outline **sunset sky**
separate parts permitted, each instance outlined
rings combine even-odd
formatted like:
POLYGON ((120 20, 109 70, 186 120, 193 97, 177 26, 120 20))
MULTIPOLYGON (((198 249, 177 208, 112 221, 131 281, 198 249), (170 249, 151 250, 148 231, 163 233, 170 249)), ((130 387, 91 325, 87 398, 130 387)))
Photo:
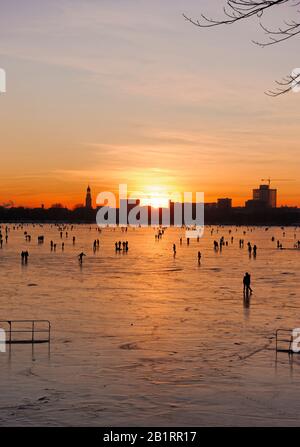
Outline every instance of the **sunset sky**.
MULTIPOLYGON (((251 39, 265 39, 256 19, 230 27, 214 29, 198 29, 183 19, 182 12, 196 18, 203 12, 215 16, 222 16, 222 0, 0 0, 0 66, 7 72, 7 93, 0 96, 0 133, 1 149, 0 178, 0 202, 32 206, 60 202, 70 207, 83 201, 87 184, 91 184, 93 196, 104 190, 115 191, 120 183, 127 183, 130 191, 158 190, 163 193, 186 191, 204 191, 206 201, 213 201, 218 197, 232 197, 234 205, 244 204, 262 178, 287 179, 292 181, 274 181, 273 186, 278 188, 279 204, 300 205, 299 189, 300 137, 300 94, 291 93, 275 99, 264 96, 264 91, 274 86, 275 81, 300 66, 299 39, 294 39, 280 45, 262 49, 252 43, 251 39)), ((265 16, 266 23, 279 23, 284 16, 280 10, 277 16, 265 16)))

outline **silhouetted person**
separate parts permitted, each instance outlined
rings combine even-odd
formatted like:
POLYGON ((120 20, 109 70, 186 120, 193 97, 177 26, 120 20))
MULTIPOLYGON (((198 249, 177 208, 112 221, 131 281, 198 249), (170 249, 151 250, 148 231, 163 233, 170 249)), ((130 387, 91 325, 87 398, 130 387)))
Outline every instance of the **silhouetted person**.
POLYGON ((198 251, 198 262, 199 266, 201 262, 201 253, 202 252, 198 251))
POLYGON ((82 251, 78 256, 79 262, 81 265, 83 262, 83 257, 86 256, 82 251))
POLYGON ((255 244, 253 247, 253 254, 255 258, 257 254, 257 247, 255 244))
POLYGON ((28 259, 29 255, 28 251, 22 251, 21 254, 21 258, 22 264, 26 264, 28 263, 28 259))
POLYGON ((173 244, 173 253, 175 257, 176 255, 176 244, 173 244))
POLYGON ((244 294, 248 295, 250 290, 250 293, 252 293, 251 284, 251 277, 249 273, 247 272, 246 272, 243 279, 243 286, 244 294))
POLYGON ((248 250, 250 256, 252 252, 252 247, 250 242, 248 242, 247 246, 248 244, 248 250))

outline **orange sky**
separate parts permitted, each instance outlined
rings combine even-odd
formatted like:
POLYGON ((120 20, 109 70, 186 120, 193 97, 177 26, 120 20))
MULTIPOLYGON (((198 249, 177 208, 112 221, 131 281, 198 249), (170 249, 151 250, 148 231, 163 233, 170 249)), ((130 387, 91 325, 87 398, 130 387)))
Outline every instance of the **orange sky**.
MULTIPOLYGON (((201 11, 197 0, 141 0, 137 3, 127 0, 117 3, 105 0, 100 3, 92 1, 45 1, 42 8, 33 0, 23 3, 13 0, 2 7, 0 22, 0 66, 7 72, 7 93, 0 96, 0 204, 12 201, 17 205, 38 206, 60 202, 70 207, 83 202, 87 184, 91 185, 94 199, 102 190, 116 191, 120 183, 127 183, 129 191, 145 191, 157 186, 166 193, 189 191, 204 191, 206 202, 214 201, 219 197, 232 197, 234 206, 243 205, 263 178, 286 179, 291 181, 274 180, 272 187, 278 187, 278 204, 300 205, 299 194, 299 119, 300 95, 291 94, 275 99, 265 96, 264 91, 273 86, 274 79, 279 79, 297 66, 298 42, 288 41, 282 49, 275 47, 262 51, 250 42, 259 32, 255 21, 240 26, 211 30, 199 30, 183 20, 181 12, 197 15, 201 11)), ((220 2, 203 0, 202 7, 216 13, 220 11, 220 2)))

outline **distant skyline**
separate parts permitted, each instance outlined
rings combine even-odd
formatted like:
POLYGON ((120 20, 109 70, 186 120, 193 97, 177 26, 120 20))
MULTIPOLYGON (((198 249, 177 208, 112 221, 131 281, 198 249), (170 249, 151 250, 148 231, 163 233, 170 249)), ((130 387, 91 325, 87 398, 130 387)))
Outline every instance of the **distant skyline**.
POLYGON ((120 183, 126 183, 132 191, 157 191, 162 194, 187 191, 204 191, 206 202, 216 201, 217 197, 232 197, 234 206, 243 205, 262 178, 294 179, 294 181, 274 182, 272 186, 279 188, 278 205, 300 205, 299 146, 299 120, 300 94, 291 94, 275 99, 267 97, 263 92, 273 86, 273 82, 300 65, 297 39, 263 50, 250 42, 260 34, 257 19, 231 27, 205 30, 196 28, 184 20, 182 13, 196 18, 202 12, 216 16, 222 15, 222 0, 100 0, 28 0, 24 2, 12 0, 1 3, 0 30, 0 67, 7 71, 7 92, 0 96, 0 124, 1 152, 0 175, 0 204, 12 200, 16 205, 37 206, 60 202, 69 207, 83 203, 86 185, 91 184, 94 203, 97 192, 109 190, 115 192, 120 183))
MULTIPOLYGON (((273 189, 270 185, 270 178, 268 183, 267 183, 260 184, 259 189, 254 188, 250 191, 248 196, 244 203, 240 204, 237 204, 232 201, 232 198, 225 194, 220 194, 215 201, 207 201, 204 194, 204 203, 210 205, 218 205, 220 201, 226 203, 225 207, 227 208, 229 201, 230 203, 229 207, 247 207, 247 202, 255 200, 264 201, 269 201, 269 196, 266 192, 265 186, 269 187, 273 198, 269 205, 272 207, 286 206, 282 204, 277 206, 277 188, 273 189), (265 192, 260 193, 261 189, 265 192)), ((128 190, 127 200, 133 200, 132 205, 135 200, 139 200, 141 206, 150 206, 154 208, 168 208, 170 203, 186 202, 191 200, 184 200, 184 193, 182 193, 167 196, 157 189, 156 193, 150 194, 146 194, 136 191, 132 193, 128 190)), ((32 205, 32 208, 40 208, 63 207, 71 209, 81 208, 94 209, 101 205, 112 206, 108 203, 104 204, 103 200, 97 200, 98 192, 94 192, 89 184, 87 186, 82 194, 82 200, 73 205, 69 206, 59 200, 53 203, 46 205, 44 202, 37 205, 32 205)), ((12 207, 18 207, 18 204, 7 201, 0 204, 0 206, 7 208, 12 207)), ((119 191, 115 191, 114 196, 115 196, 116 206, 118 208, 120 204, 120 200, 119 191)), ((199 196, 193 193, 191 201, 195 203, 200 201, 199 196)), ((31 207, 29 206, 23 205, 26 209, 31 207)), ((224 207, 224 203, 220 206, 224 207)))

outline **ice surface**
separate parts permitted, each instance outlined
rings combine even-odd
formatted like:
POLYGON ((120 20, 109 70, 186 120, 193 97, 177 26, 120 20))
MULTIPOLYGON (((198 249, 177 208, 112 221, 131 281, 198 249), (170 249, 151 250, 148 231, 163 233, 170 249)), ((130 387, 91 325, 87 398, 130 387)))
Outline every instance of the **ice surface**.
POLYGON ((0 251, 0 319, 50 319, 52 324, 52 340, 50 354, 46 345, 14 345, 5 354, 0 352, 0 425, 129 426, 152 425, 184 426, 203 425, 299 425, 300 403, 300 363, 296 354, 291 364, 287 354, 279 354, 276 363, 274 333, 278 327, 300 328, 299 273, 300 250, 278 250, 275 245, 278 238, 285 248, 291 248, 300 237, 300 230, 292 228, 280 229, 220 227, 206 228, 204 237, 198 242, 193 239, 188 247, 185 239, 180 247, 179 239, 184 236, 184 230, 169 228, 161 241, 155 241, 155 229, 129 229, 125 234, 119 229, 104 229, 100 235, 93 226, 78 225, 68 229, 69 237, 61 239, 58 228, 50 225, 15 228, 10 224, 9 238, 0 251), (248 304, 243 301, 242 280, 245 271, 251 273, 254 292, 248 304), (115 253, 114 242, 129 240, 129 253, 115 253), (213 250, 213 240, 223 236, 228 243, 220 253, 213 250), (257 258, 249 257, 246 245, 248 241, 258 246, 257 258), (21 265, 20 252, 26 248, 30 253, 28 265, 21 265), (75 256, 82 251, 87 254, 81 268, 75 256), (93 240, 100 238, 100 249, 93 253, 93 240), (50 252, 50 239, 57 243, 56 252, 50 252), (45 243, 38 246, 37 235, 45 235, 45 243), (24 230, 32 236, 31 242, 25 242, 24 230), (245 247, 240 250, 238 240, 245 238, 245 247), (200 267, 197 258, 198 249, 203 254, 200 267), (177 244, 177 256, 173 258, 173 243, 177 244), (61 250, 62 240, 66 250, 61 250), (73 235, 77 242, 72 244, 73 235))

